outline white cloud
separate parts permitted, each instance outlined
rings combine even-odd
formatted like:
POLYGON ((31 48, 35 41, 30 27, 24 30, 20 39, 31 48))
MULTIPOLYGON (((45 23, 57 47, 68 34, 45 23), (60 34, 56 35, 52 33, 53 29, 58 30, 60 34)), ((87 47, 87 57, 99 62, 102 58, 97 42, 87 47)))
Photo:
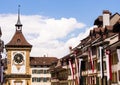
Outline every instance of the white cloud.
MULTIPOLYGON (((31 56, 41 56, 45 55, 58 57, 59 58, 65 56, 69 51, 69 46, 73 46, 73 47, 80 43, 80 39, 81 39, 86 36, 86 32, 84 33, 82 32, 77 36, 72 35, 74 36, 69 35, 69 34, 77 29, 82 29, 86 25, 82 23, 77 21, 75 18, 60 18, 62 19, 48 18, 43 16, 37 15, 21 15, 21 22, 23 25, 22 30, 24 35, 28 41, 29 42, 33 45, 32 51, 31 52, 31 56), (64 42, 58 39, 61 39, 67 37, 65 36, 70 36, 73 38, 67 39, 64 42)), ((2 31, 2 39, 4 40, 5 44, 9 42, 14 34, 15 32, 15 25, 17 21, 17 15, 15 14, 0 14, 0 24, 2 31)))

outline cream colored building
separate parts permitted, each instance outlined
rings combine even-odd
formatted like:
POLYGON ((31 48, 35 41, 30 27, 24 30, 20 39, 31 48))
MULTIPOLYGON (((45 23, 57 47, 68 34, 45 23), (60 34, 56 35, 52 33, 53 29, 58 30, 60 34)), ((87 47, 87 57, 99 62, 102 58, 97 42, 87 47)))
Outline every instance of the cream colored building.
POLYGON ((4 80, 5 80, 4 84, 7 85, 51 85, 51 75, 49 71, 49 68, 52 63, 53 62, 57 60, 57 58, 53 57, 30 57, 30 53, 32 48, 32 45, 28 43, 24 36, 22 32, 22 25, 20 21, 20 14, 18 14, 18 17, 17 24, 15 24, 16 29, 15 33, 13 37, 5 46, 5 48, 7 52, 7 69, 5 71, 4 80))
POLYGON ((20 21, 20 16, 18 13, 18 20, 16 25, 15 23, 16 29, 15 33, 13 37, 9 43, 5 45, 5 48, 7 52, 7 68, 5 72, 6 73, 5 76, 5 85, 31 85, 30 81, 31 77, 30 70, 30 61, 29 63, 30 57, 30 53, 32 46, 32 45, 27 42, 23 34, 22 33, 22 25, 20 21))
POLYGON ((53 57, 30 57, 30 65, 31 69, 30 67, 31 77, 31 85, 51 85, 51 75, 49 69, 52 63, 53 62, 57 61, 57 58, 53 57))

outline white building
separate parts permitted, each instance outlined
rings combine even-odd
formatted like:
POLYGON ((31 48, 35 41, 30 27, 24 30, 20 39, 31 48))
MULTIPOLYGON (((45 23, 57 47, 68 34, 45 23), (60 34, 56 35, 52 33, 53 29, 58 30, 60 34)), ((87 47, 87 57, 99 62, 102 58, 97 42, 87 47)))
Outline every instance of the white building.
POLYGON ((51 85, 51 75, 49 71, 50 65, 53 63, 51 62, 57 61, 57 58, 55 57, 30 57, 30 65, 31 79, 31 85, 51 85))

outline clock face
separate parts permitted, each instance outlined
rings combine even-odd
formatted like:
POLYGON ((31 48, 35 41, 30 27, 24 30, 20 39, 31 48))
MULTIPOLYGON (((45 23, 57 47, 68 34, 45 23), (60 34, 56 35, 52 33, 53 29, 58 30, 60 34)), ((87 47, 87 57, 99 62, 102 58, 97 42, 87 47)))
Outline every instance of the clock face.
POLYGON ((16 54, 14 57, 14 61, 19 64, 20 63, 23 61, 23 57, 22 54, 16 54))

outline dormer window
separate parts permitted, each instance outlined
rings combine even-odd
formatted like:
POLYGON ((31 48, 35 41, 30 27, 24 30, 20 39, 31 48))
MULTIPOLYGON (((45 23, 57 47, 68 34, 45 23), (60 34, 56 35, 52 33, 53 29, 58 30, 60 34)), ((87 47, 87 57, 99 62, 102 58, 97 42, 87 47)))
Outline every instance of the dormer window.
POLYGON ((96 55, 97 50, 96 52, 96 46, 92 46, 91 48, 92 52, 92 55, 96 55))
POLYGON ((17 43, 20 43, 22 41, 19 39, 17 39, 17 43))

